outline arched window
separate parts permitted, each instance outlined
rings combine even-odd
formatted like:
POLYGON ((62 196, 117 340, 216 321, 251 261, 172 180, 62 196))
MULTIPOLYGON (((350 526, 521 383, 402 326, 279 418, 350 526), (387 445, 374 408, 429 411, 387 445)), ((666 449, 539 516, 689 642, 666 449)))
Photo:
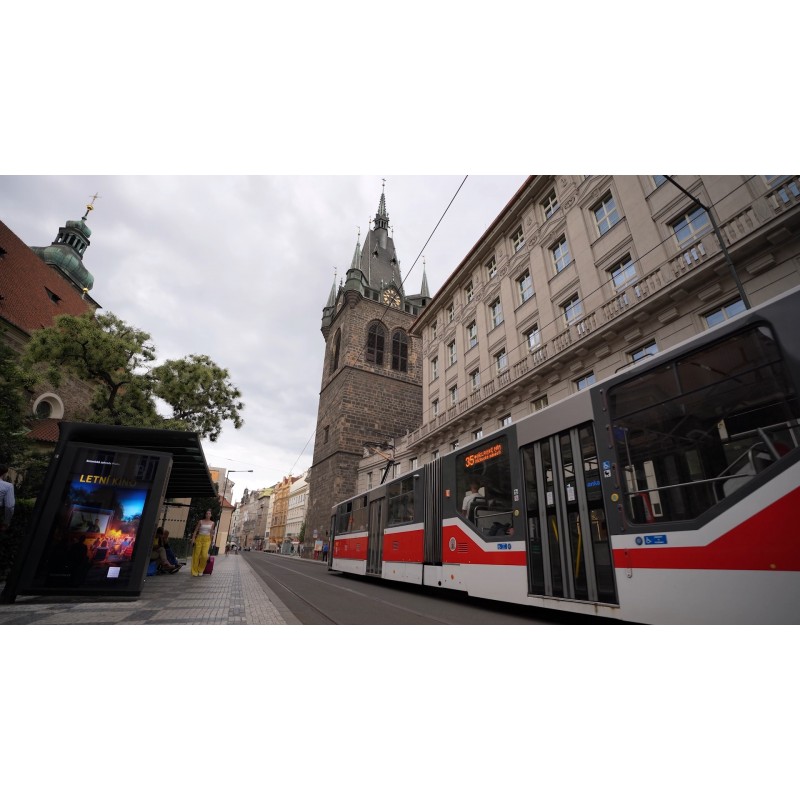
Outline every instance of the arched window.
POLYGON ((404 372, 407 372, 408 352, 408 339, 404 331, 398 330, 393 333, 392 340, 392 369, 404 372))
POLYGON ((383 362, 386 335, 385 330, 380 323, 375 322, 370 325, 368 332, 366 360, 371 363, 382 366, 383 362))
POLYGON ((340 350, 341 330, 337 330, 335 336, 332 350, 331 373, 335 372, 337 370, 339 363, 340 350))

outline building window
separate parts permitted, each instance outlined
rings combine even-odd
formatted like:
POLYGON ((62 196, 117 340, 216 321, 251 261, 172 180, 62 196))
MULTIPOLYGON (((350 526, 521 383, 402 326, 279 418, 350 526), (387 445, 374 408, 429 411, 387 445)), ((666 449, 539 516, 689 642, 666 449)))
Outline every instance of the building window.
POLYGON ((618 222, 620 218, 616 203, 610 192, 601 201, 601 202, 592 209, 594 214, 599 234, 602 235, 618 222))
POLYGON ((438 357, 434 357, 430 362, 431 368, 431 380, 437 379, 439 374, 438 371, 438 357))
POLYGON ((432 416, 434 417, 438 416, 439 412, 439 401, 438 399, 434 399, 431 406, 432 410, 432 416))
POLYGON ((500 325, 503 321, 501 302, 499 298, 497 298, 489 306, 490 311, 491 327, 493 329, 500 325))
POLYGON ((449 388, 449 403, 450 407, 454 407, 458 401, 458 389, 457 385, 454 385, 449 388))
POLYGON ((332 351, 331 372, 335 372, 338 367, 339 363, 340 352, 341 330, 337 330, 334 340, 332 351))
POLYGON ((624 287, 636 279, 636 271, 634 263, 629 255, 627 255, 609 271, 616 292, 622 291, 624 287))
POLYGON ((512 245, 513 250, 516 254, 524 245, 524 238, 523 231, 521 226, 519 226, 510 237, 512 245))
POLYGON ((633 351, 628 353, 629 359, 633 363, 649 357, 658 353, 658 348, 656 342, 652 341, 633 351))
POLYGON ((435 460, 439 458, 439 451, 438 449, 432 452, 432 460, 435 460))
POLYGON ((467 327, 468 349, 474 347, 477 343, 477 325, 476 321, 472 321, 467 327))
POLYGON ((582 390, 594 384, 596 380, 593 371, 576 380, 575 383, 577 390, 582 390))
POLYGON ((431 340, 435 340, 437 336, 437 332, 438 324, 435 320, 431 323, 430 327, 431 335, 431 340))
POLYGON ((447 316, 448 322, 452 322, 454 320, 455 314, 454 304, 451 303, 447 308, 447 316))
POLYGON ((382 325, 376 322, 369 327, 368 334, 366 360, 377 365, 382 365, 385 345, 385 331, 382 325))
POLYGON ((329 426, 325 426, 324 429, 324 443, 328 443, 329 439, 329 426))
POLYGON ((480 369, 476 369, 470 373, 470 386, 473 391, 476 390, 480 387, 480 369))
POLYGON ((656 188, 660 187, 662 185, 667 182, 666 176, 660 175, 653 175, 652 178, 656 188))
POLYGON ((499 426, 502 428, 510 426, 512 423, 512 418, 511 414, 507 414, 499 419, 499 426))
POLYGON ((495 356, 495 365, 497 374, 504 372, 508 367, 508 363, 507 354, 505 348, 502 348, 495 356))
POLYGON ((548 402, 547 395, 543 395, 531 401, 531 412, 537 412, 542 410, 548 406, 548 402))
POLYGON ((392 369, 407 373, 408 353, 408 339, 404 331, 395 331, 392 338, 392 369))
POLYGON ((455 364, 457 360, 457 356, 456 343, 454 339, 447 346, 448 366, 455 364))
POLYGON ((569 300, 562 304, 562 308, 567 324, 571 324, 578 320, 583 314, 582 302, 577 294, 572 296, 569 300))
POLYGON ((741 299, 737 299, 729 303, 723 305, 703 315, 704 322, 708 328, 712 327, 740 313, 746 309, 741 299))
POLYGON ((683 247, 698 238, 706 229, 710 227, 710 223, 706 212, 698 206, 692 209, 673 222, 671 226, 679 246, 683 247))
POLYGON ((531 329, 524 333, 524 336, 528 347, 531 351, 541 346, 541 339, 538 325, 534 325, 531 329))
POLYGON ((367 476, 367 488, 368 490, 373 488, 373 473, 368 471, 367 476))
POLYGON ((530 272, 527 269, 517 280, 520 299, 520 304, 522 304, 533 296, 533 290, 530 272))
POLYGON ((46 287, 45 286, 45 290, 49 298, 53 303, 57 304, 62 300, 59 296, 46 287))
POLYGON ((474 440, 478 440, 482 438, 483 436, 483 432, 482 428, 478 428, 472 432, 472 439, 474 440))
POLYGON ((564 269, 571 263, 571 258, 565 234, 550 249, 556 273, 560 273, 564 269))
POLYGON ((417 457, 413 457, 410 461, 410 470, 413 471, 417 469, 418 469, 418 459, 417 457))
POLYGON ((486 264, 488 279, 490 280, 496 276, 497 272, 496 260, 493 255, 486 264))
POLYGON ((451 451, 454 451, 458 449, 459 445, 459 440, 454 440, 456 441, 451 442, 451 451))
POLYGON ((545 199, 540 203, 543 211, 545 220, 548 220, 555 212, 559 208, 559 204, 557 200, 555 188, 552 188, 550 192, 545 199))
POLYGON ((472 281, 470 281, 465 288, 465 296, 467 304, 473 300, 474 296, 474 286, 472 281))

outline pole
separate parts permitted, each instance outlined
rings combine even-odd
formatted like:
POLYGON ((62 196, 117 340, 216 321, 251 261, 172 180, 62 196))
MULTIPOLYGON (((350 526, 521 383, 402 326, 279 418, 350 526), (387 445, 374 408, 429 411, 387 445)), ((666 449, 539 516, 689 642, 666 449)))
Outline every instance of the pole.
POLYGON ((669 176, 665 175, 664 178, 668 181, 705 211, 712 225, 713 229, 730 270, 734 281, 744 305, 746 309, 750 309, 751 307, 732 260, 723 240, 721 233, 718 227, 711 209, 704 205, 699 199, 695 197, 669 176))

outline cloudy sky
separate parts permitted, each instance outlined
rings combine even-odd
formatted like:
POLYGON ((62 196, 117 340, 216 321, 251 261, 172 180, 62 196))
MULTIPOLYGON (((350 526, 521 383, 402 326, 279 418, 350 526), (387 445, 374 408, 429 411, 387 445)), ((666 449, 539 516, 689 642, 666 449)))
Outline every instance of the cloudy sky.
POLYGON ((422 250, 430 289, 434 294, 523 182, 525 176, 467 176, 428 176, 299 176, 209 177, 15 176, 0 176, 0 218, 28 245, 48 245, 67 219, 79 219, 93 194, 99 195, 86 221, 93 233, 83 262, 96 279, 90 295, 106 310, 150 333, 160 361, 201 352, 229 370, 232 383, 243 392, 245 426, 237 431, 228 423, 217 442, 203 442, 209 465, 253 472, 232 475, 237 499, 242 491, 271 485, 289 473, 298 474, 311 464, 324 343, 320 330, 321 314, 336 274, 340 279, 349 266, 360 227, 363 237, 378 206, 385 177, 385 194, 407 292, 419 293, 423 270, 422 250), (455 195, 453 202, 426 248, 426 242, 455 195))

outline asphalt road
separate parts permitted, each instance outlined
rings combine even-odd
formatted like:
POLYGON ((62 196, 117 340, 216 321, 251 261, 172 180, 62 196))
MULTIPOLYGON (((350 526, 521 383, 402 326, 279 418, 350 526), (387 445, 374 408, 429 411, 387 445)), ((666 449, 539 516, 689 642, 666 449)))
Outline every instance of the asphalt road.
POLYGON ((518 625, 563 624, 598 624, 595 619, 486 601, 431 588, 386 582, 328 571, 327 566, 301 559, 258 552, 245 552, 240 555, 303 624, 379 625, 518 625))

